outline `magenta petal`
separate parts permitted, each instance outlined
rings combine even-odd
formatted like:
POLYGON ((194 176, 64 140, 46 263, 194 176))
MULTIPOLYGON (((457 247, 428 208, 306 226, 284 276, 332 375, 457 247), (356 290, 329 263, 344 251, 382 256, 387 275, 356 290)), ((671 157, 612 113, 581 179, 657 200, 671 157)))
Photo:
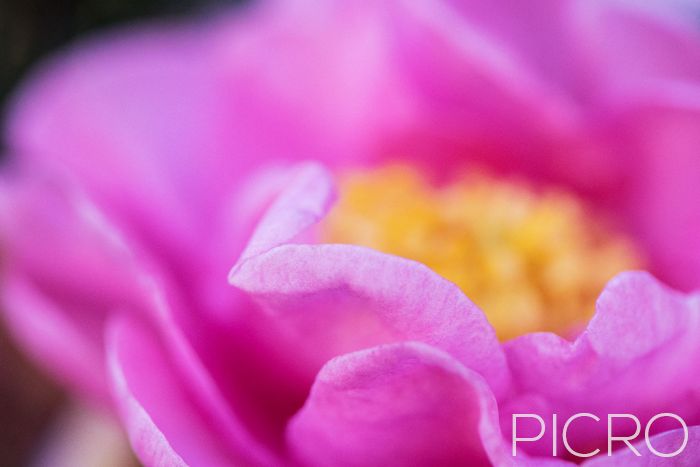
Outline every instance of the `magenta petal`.
POLYGON ((494 396, 481 378, 442 352, 420 343, 408 342, 374 348, 338 357, 326 364, 320 372, 305 405, 292 420, 288 428, 288 439, 292 453, 306 465, 485 465, 506 461, 510 456, 498 425, 498 410, 494 396))
POLYGON ((697 82, 700 78, 700 35, 690 12, 683 12, 681 8, 668 8, 669 14, 661 14, 658 8, 651 7, 654 2, 620 2, 613 0, 594 0, 578 3, 578 8, 574 12, 577 25, 574 30, 579 36, 579 61, 586 57, 594 67, 600 81, 599 85, 614 98, 645 91, 654 87, 663 89, 673 82, 697 82))
POLYGON ((377 344, 408 340, 418 340, 445 350, 465 365, 483 375, 498 395, 502 394, 508 383, 508 372, 503 355, 493 329, 481 311, 452 283, 442 278, 420 263, 384 254, 365 248, 346 245, 289 245, 278 247, 243 263, 231 278, 233 284, 253 295, 266 310, 276 314, 301 336, 307 349, 321 363, 333 356, 377 344))
MULTIPOLYGON (((102 35, 75 47, 39 69, 17 96, 8 118, 8 142, 13 156, 21 166, 58 166, 67 170, 110 217, 159 253, 172 256, 191 252, 212 230, 212 220, 218 215, 221 204, 251 166, 264 160, 262 153, 254 153, 257 141, 241 143, 240 127, 247 113, 226 100, 230 86, 242 86, 222 74, 220 57, 215 57, 217 31, 238 29, 227 12, 222 19, 209 19, 180 24, 175 23, 133 27, 102 35)), ((267 138, 276 149, 267 151, 266 155, 281 153, 278 142, 285 138, 267 138)))
POLYGON ((700 166, 697 155, 700 144, 700 93, 696 86, 669 85, 660 94, 649 97, 653 100, 639 105, 625 115, 623 143, 634 158, 634 164, 629 167, 631 194, 624 208, 637 237, 643 242, 653 261, 652 267, 669 283, 686 290, 700 288, 700 211, 695 200, 700 199, 700 166))
MULTIPOLYGON (((190 396, 207 421, 208 425, 224 443, 233 447, 238 455, 253 465, 279 465, 279 451, 284 423, 301 406, 309 383, 303 385, 299 395, 289 388, 299 382, 287 373, 295 356, 287 353, 288 359, 280 362, 279 355, 274 353, 281 344, 272 322, 263 322, 264 314, 254 313, 242 294, 228 288, 234 299, 230 301, 229 322, 211 321, 208 316, 193 312, 197 308, 189 308, 173 294, 166 294, 158 283, 151 281, 146 284, 150 293, 150 318, 159 331, 159 351, 170 356, 173 371, 182 377, 173 384, 179 384, 190 396)), ((146 320, 138 322, 127 321, 136 329, 143 327, 146 320)))
POLYGON ((122 420, 128 432, 132 445, 140 460, 149 466, 171 465, 176 466, 213 466, 236 465, 237 455, 221 443, 221 439, 188 394, 181 378, 177 375, 157 338, 134 320, 118 319, 111 323, 108 329, 107 349, 109 369, 115 397, 122 420))
POLYGON ((415 117, 414 96, 404 85, 404 78, 392 55, 392 31, 393 13, 389 11, 391 2, 364 1, 350 2, 324 1, 318 2, 258 2, 249 12, 254 13, 228 29, 222 28, 217 60, 229 85, 224 101, 243 116, 236 123, 236 138, 242 145, 244 154, 255 160, 274 146, 274 156, 296 161, 300 157, 327 162, 339 166, 353 165, 375 159, 386 139, 413 123, 415 117))
POLYGON ((99 333, 85 322, 74 320, 70 313, 80 311, 63 309, 21 277, 6 277, 2 287, 3 299, 2 306, 6 322, 14 337, 23 348, 52 375, 78 392, 108 404, 108 390, 104 374, 102 345, 97 338, 99 333))
POLYGON ((323 166, 311 163, 299 165, 296 169, 296 173, 291 173, 287 187, 269 208, 258 225, 241 256, 239 263, 243 262, 272 248, 286 243, 302 241, 302 236, 326 214, 335 198, 335 189, 331 175, 323 166))
POLYGON ((0 187, 0 240, 3 246, 3 311, 20 341, 50 372, 69 385, 100 399, 107 397, 104 385, 102 327, 109 313, 117 307, 131 311, 140 310, 144 295, 139 283, 145 263, 137 265, 134 253, 119 231, 105 219, 101 212, 74 187, 52 181, 47 177, 38 177, 20 182, 6 178, 0 187))
MULTIPOLYGON (((687 444, 681 453, 676 456, 667 458, 661 457, 650 451, 645 441, 634 443, 635 448, 639 451, 641 457, 636 456, 631 450, 625 447, 609 457, 605 456, 598 457, 583 464, 587 467, 631 467, 643 465, 647 467, 665 467, 670 465, 674 466, 689 467, 697 466, 700 462, 700 426, 689 426, 688 431, 688 439, 687 444)), ((649 437, 649 442, 656 451, 667 454, 672 453, 679 449, 684 440, 685 434, 682 429, 672 430, 649 437)))
MULTIPOLYGON (((631 272, 622 274, 611 281, 598 300, 596 314, 583 334, 573 343, 553 335, 544 333, 526 335, 506 344, 506 352, 517 390, 522 395, 509 402, 504 412, 538 412, 546 418, 556 412, 563 420, 574 413, 589 412, 604 418, 610 413, 632 413, 644 422, 657 413, 672 412, 682 416, 688 424, 696 424, 700 419, 700 323, 697 319, 700 296, 680 294, 663 286, 647 273, 631 272)), ((604 448, 605 424, 588 429, 573 429, 571 437, 577 445, 604 448)))
POLYGON ((621 273, 608 284, 597 300, 596 311, 580 341, 587 341, 597 355, 623 365, 631 363, 657 350, 671 350, 671 345, 683 344, 700 347, 700 342, 695 343, 691 341, 684 342, 683 338, 699 336, 700 332, 700 324, 697 320, 697 295, 686 296, 667 288, 653 278, 650 274, 642 272, 621 273))
POLYGON ((557 88, 567 87, 574 88, 586 77, 577 72, 584 63, 572 59, 573 53, 570 33, 572 25, 573 9, 577 2, 570 0, 534 0, 523 3, 514 1, 500 0, 483 1, 479 0, 451 0, 450 3, 479 29, 483 31, 517 55, 519 59, 536 69, 541 77, 554 82, 557 88))
MULTIPOLYGON (((576 137, 582 123, 580 110, 572 99, 549 82, 551 75, 539 76, 533 66, 513 48, 483 27, 484 16, 470 10, 472 2, 452 1, 409 2, 392 2, 392 33, 395 58, 416 96, 419 120, 413 133, 409 132, 390 153, 420 161, 427 169, 449 175, 451 169, 472 162, 500 170, 521 171, 536 177, 561 178, 560 148, 576 137)), ((551 17, 559 14, 543 7, 548 25, 558 22, 551 17)), ((500 10, 505 1, 498 6, 482 1, 485 10, 500 10)), ((514 22, 520 24, 528 21, 516 13, 514 22)), ((527 31, 527 37, 532 38, 536 31, 527 31)), ((532 16, 528 2, 528 18, 532 16)), ((547 39, 548 43, 562 43, 547 39)), ((545 2, 549 4, 569 2, 545 2)), ((492 16, 500 17, 498 11, 492 16)))
POLYGON ((492 328, 481 311, 453 284, 419 263, 365 248, 347 245, 302 245, 288 243, 310 240, 311 227, 325 215, 333 195, 333 186, 329 175, 321 167, 310 165, 301 168, 298 175, 263 217, 241 258, 230 274, 230 282, 253 296, 263 307, 292 329, 299 339, 314 372, 328 359, 347 352, 379 344, 407 340, 422 341, 447 351, 459 361, 482 374, 499 396, 506 390, 509 378, 504 356, 492 328))

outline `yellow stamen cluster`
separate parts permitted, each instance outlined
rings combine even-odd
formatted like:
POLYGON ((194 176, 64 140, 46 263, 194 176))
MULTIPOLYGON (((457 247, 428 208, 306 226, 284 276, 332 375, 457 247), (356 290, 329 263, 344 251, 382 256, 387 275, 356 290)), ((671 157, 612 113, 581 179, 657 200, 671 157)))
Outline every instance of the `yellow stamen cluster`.
POLYGON ((415 169, 405 166, 390 166, 366 172, 349 173, 342 178, 338 203, 322 226, 323 241, 361 245, 421 262, 460 287, 486 314, 502 340, 533 331, 551 331, 563 333, 585 322, 593 314, 595 301, 606 281, 618 272, 642 267, 641 256, 630 238, 612 230, 587 210, 583 202, 571 193, 551 188, 536 190, 521 181, 493 177, 481 172, 467 172, 452 182, 438 186, 430 183, 415 169))

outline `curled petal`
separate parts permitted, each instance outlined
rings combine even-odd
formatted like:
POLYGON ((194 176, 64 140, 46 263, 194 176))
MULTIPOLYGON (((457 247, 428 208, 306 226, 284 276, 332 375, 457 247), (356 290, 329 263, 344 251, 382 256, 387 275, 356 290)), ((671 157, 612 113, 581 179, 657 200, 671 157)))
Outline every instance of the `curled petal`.
POLYGON ((310 163, 297 166, 296 174, 290 174, 290 180, 286 188, 269 208, 258 225, 241 256, 239 263, 285 243, 302 241, 304 233, 323 218, 335 197, 335 190, 331 174, 321 165, 310 163))
MULTIPOLYGON (((287 376, 284 370, 290 366, 279 362, 266 346, 265 338, 273 339, 277 337, 272 326, 262 331, 256 315, 234 318, 232 324, 209 321, 207 317, 186 313, 182 303, 163 293, 156 283, 151 283, 151 317, 160 334, 156 336, 148 333, 146 321, 122 318, 124 332, 151 336, 152 348, 168 360, 169 370, 175 376, 159 375, 159 367, 152 368, 153 378, 176 379, 162 384, 179 385, 181 390, 189 395, 190 400, 215 436, 230 448, 236 457, 254 465, 278 465, 280 425, 302 403, 295 400, 300 398, 289 388, 288 381, 297 382, 293 377, 278 377, 280 372, 287 376), (276 365, 280 365, 283 370, 279 371, 276 365), (273 390, 275 399, 271 403, 273 390), (237 323, 239 318, 245 323, 237 323)), ((236 303, 232 311, 238 314, 247 314, 246 304, 236 303)), ((141 374, 134 374, 135 384, 140 384, 141 374)), ((166 412, 170 409, 165 405, 153 409, 166 412)))
POLYGON ((290 448, 297 459, 309 465, 487 465, 491 462, 502 464, 508 461, 510 455, 498 427, 498 410, 494 396, 481 378, 444 353, 420 343, 407 342, 378 347, 342 356, 327 363, 320 372, 305 405, 290 423, 287 434, 290 448))
POLYGON ((445 350, 461 362, 483 375, 498 395, 503 394, 508 384, 508 372, 503 355, 492 328, 481 311, 453 284, 442 278, 420 263, 384 254, 366 248, 344 245, 290 245, 279 247, 245 262, 232 277, 233 284, 251 294, 268 311, 276 314, 303 338, 308 351, 320 363, 333 356, 368 346, 404 340, 419 340, 445 350))
MULTIPOLYGON (((587 412, 595 414, 604 419, 609 413, 631 413, 644 422, 657 413, 672 412, 682 416, 688 424, 695 424, 700 418, 698 408, 700 389, 700 324, 699 315, 700 299, 699 295, 684 295, 666 288, 647 273, 630 272, 621 274, 611 281, 598 300, 596 314, 583 334, 573 343, 548 333, 526 335, 506 344, 506 352, 517 390, 522 395, 509 402, 506 411, 537 412, 544 416, 555 412, 565 419, 575 413, 587 412)), ((571 431, 571 439, 580 446, 604 447, 604 423, 591 426, 581 423, 571 431)))
POLYGON ((503 354, 492 328, 481 311, 453 284, 439 276, 422 264, 365 248, 347 245, 321 245, 283 244, 296 238, 325 214, 332 191, 332 186, 326 174, 312 168, 292 183, 263 218, 242 258, 233 269, 229 279, 232 284, 252 295, 268 312, 273 313, 299 336, 314 369, 333 356, 370 346, 403 340, 422 341, 447 351, 459 361, 483 375, 498 396, 503 394, 508 384, 508 372, 503 354))
POLYGON ((107 348, 108 363, 114 394, 122 420, 127 429, 132 445, 140 460, 149 466, 169 465, 178 466, 218 466, 235 465, 239 454, 225 446, 204 415, 185 389, 186 385, 174 369, 157 337, 138 322, 120 317, 111 322, 108 329, 107 348))

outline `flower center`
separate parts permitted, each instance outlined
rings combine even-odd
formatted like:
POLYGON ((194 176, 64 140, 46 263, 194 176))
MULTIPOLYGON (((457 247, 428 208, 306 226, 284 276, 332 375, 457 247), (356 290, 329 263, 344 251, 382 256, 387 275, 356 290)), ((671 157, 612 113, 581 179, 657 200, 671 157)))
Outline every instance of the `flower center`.
POLYGON ((572 193, 555 188, 534 188, 519 180, 498 178, 479 172, 467 172, 448 184, 433 186, 414 169, 406 166, 389 166, 365 172, 348 173, 341 177, 339 201, 322 226, 322 237, 325 242, 357 244, 421 262, 457 285, 484 311, 501 339, 508 339, 528 332, 539 331, 568 332, 582 325, 593 313, 596 299, 606 281, 622 270, 639 268, 643 265, 642 256, 631 238, 613 230, 599 217, 594 216, 583 202, 572 193))

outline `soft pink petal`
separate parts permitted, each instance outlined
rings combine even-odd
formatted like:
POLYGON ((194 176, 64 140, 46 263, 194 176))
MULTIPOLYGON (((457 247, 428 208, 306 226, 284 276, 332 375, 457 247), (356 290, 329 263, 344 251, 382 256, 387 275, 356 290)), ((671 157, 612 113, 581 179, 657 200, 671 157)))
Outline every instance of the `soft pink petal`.
POLYGON ((335 187, 331 174, 322 166, 310 163, 297 166, 295 173, 290 173, 286 188, 279 195, 263 216, 252 235, 239 260, 243 262, 250 258, 266 252, 274 247, 288 243, 303 242, 306 233, 325 216, 335 198, 335 187))
POLYGON ((587 105, 593 102, 586 102, 601 92, 627 93, 656 80, 700 79, 700 35, 692 19, 693 8, 680 2, 651 0, 643 2, 620 0, 536 0, 523 3, 505 0, 484 1, 474 0, 452 0, 451 4, 476 28, 507 49, 519 60, 529 65, 538 76, 549 83, 552 92, 563 92, 587 105))
MULTIPOLYGON (((610 457, 604 456, 597 457, 590 461, 584 463, 585 466, 598 467, 625 467, 629 466, 662 467, 672 465, 678 467, 695 467, 700 461, 700 426, 689 426, 688 431, 688 439, 687 444, 681 453, 676 456, 667 458, 658 456, 650 451, 645 441, 640 441, 633 444, 642 456, 636 456, 630 449, 625 446, 610 457)), ((650 437, 649 442, 656 451, 663 453, 672 453, 679 449, 684 441, 685 433, 682 429, 672 430, 650 437)))
POLYGON ((500 396, 508 385, 508 374, 503 355, 493 330, 480 310, 453 284, 442 278, 420 263, 351 245, 325 245, 291 244, 325 214, 334 189, 327 174, 318 168, 312 167, 291 183, 262 219, 241 259, 232 270, 230 278, 231 283, 254 297, 257 302, 297 336, 311 363, 311 368, 317 368, 333 356, 377 344, 405 340, 423 341, 446 351, 470 368, 480 372, 492 386, 495 393, 500 396))
POLYGON ((22 165, 58 165, 68 169, 96 202, 133 235, 167 260, 172 270, 192 268, 193 257, 202 255, 200 245, 207 244, 223 204, 252 169, 274 160, 323 159, 346 165, 375 156, 389 128, 404 128, 412 107, 388 53, 384 8, 377 6, 317 8, 300 3, 265 2, 185 24, 139 26, 100 36, 41 67, 16 98, 8 119, 8 142, 13 155, 22 165))
POLYGON ((162 334, 164 346, 173 359, 173 369, 183 376, 179 383, 188 389, 193 399, 207 417, 211 426, 217 430, 218 436, 237 448, 238 452, 257 464, 272 465, 279 463, 282 447, 284 427, 288 419, 301 405, 310 384, 309 377, 301 373, 295 349, 287 341, 275 322, 256 310, 243 295, 229 288, 234 299, 230 299, 229 319, 225 321, 213 321, 197 313, 184 313, 176 308, 184 305, 163 294, 155 287, 152 296, 157 326, 162 334))
POLYGON ((670 82, 679 81, 696 82, 700 81, 700 32, 692 21, 682 17, 680 7, 675 14, 663 14, 653 7, 653 1, 647 5, 615 0, 580 0, 574 13, 575 23, 573 30, 577 35, 579 60, 589 60, 591 71, 597 75, 597 92, 608 98, 616 99, 642 92, 648 92, 649 88, 664 88, 670 82))
MULTIPOLYGON (((432 169, 437 156, 445 167, 472 161, 488 164, 492 169, 520 172, 544 181, 567 184, 586 193, 605 198, 622 187, 627 169, 637 163, 635 154, 607 146, 606 128, 601 128, 614 111, 634 105, 631 97, 666 89, 671 81, 682 80, 695 83, 700 79, 700 33, 668 15, 661 17, 643 8, 612 1, 558 1, 540 0, 532 2, 493 1, 485 2, 464 0, 427 6, 421 2, 413 2, 396 17, 399 56, 424 106, 420 112, 427 117, 416 134, 393 151, 402 156, 416 156, 432 169)), ((615 128, 609 131, 616 137, 624 130, 615 128)))
POLYGON ((575 163, 581 142, 580 133, 583 123, 580 106, 565 92, 558 89, 547 76, 540 76, 531 65, 513 49, 483 29, 478 15, 470 16, 469 11, 462 12, 456 2, 435 1, 431 2, 392 2, 392 34, 397 61, 416 96, 419 114, 415 127, 396 140, 387 155, 399 158, 407 157, 418 161, 429 171, 449 176, 452 169, 469 163, 486 164, 493 170, 522 172, 539 179, 576 180, 581 184, 595 185, 600 183, 599 178, 609 183, 611 169, 592 172, 586 181, 563 170, 562 154, 575 163))
POLYGON ((587 64, 572 53, 575 45, 572 41, 571 30, 575 1, 569 0, 536 0, 525 2, 502 0, 483 1, 477 0, 450 0, 451 4, 479 29, 510 50, 523 61, 531 66, 542 77, 551 82, 554 89, 564 90, 572 94, 580 92, 582 87, 588 85, 587 80, 591 77, 578 72, 587 64))
MULTIPOLYGON (((610 413, 632 413, 644 422, 657 413, 670 412, 680 415, 689 424, 696 424, 700 419, 700 328, 700 296, 680 294, 663 286, 646 273, 623 273, 612 280, 598 300, 596 314, 583 334, 573 343, 551 334, 542 333, 526 335, 506 344, 506 351, 518 396, 503 406, 504 413, 538 413, 550 421, 552 413, 557 413, 562 421, 574 413, 589 412, 604 418, 610 413)), ((605 424, 583 422, 572 428, 570 440, 581 449, 605 448, 605 424)), ((539 446, 533 445, 531 452, 552 452, 545 444, 539 446)), ((510 421, 507 416, 503 425, 505 432, 510 421)))
POLYGON ((24 279, 19 277, 5 277, 2 289, 3 298, 2 305, 5 320, 14 337, 24 350, 52 375, 78 392, 106 404, 109 400, 103 365, 103 353, 100 340, 96 338, 100 331, 95 321, 101 317, 76 320, 71 313, 90 313, 96 310, 68 309, 61 308, 24 279))
POLYGON ((233 451, 221 444, 221 440, 186 391, 186 386, 174 370, 157 338, 134 320, 119 319, 110 325, 107 343, 109 368, 114 392, 122 420, 128 431, 132 445, 140 460, 147 466, 171 465, 176 466, 214 466, 235 465, 237 458, 233 451))
POLYGON ((408 342, 374 348, 338 357, 324 366, 318 376, 305 405, 288 426, 288 439, 293 455, 307 465, 488 465, 492 462, 501 463, 510 461, 510 454, 498 426, 496 401, 485 382, 475 373, 462 366, 446 354, 423 344, 408 342))
POLYGON ((700 145, 700 87, 685 87, 677 86, 668 86, 665 94, 650 96, 654 101, 640 104, 624 115, 621 130, 623 149, 634 155, 634 163, 630 166, 629 195, 620 209, 628 219, 637 237, 644 244, 652 259, 652 267, 666 281, 685 290, 700 288, 700 211, 695 200, 700 199, 700 164, 698 160, 698 149, 700 145))
POLYGON ((100 37, 40 68, 18 96, 9 117, 8 140, 14 156, 24 164, 59 165, 69 170, 100 204, 110 205, 110 214, 118 214, 133 224, 128 227, 154 237, 165 246, 179 245, 197 233, 196 213, 207 214, 209 201, 229 185, 235 175, 236 159, 231 157, 230 147, 224 146, 227 113, 220 103, 220 88, 212 71, 204 45, 208 38, 203 26, 196 23, 187 27, 150 25, 100 37), (164 224, 170 226, 166 236, 161 230, 164 224))
POLYGON ((3 179, 0 189, 0 238, 3 248, 3 311, 21 343, 52 373, 81 392, 86 391, 93 397, 106 398, 102 365, 102 327, 108 314, 116 307, 137 311, 141 309, 144 295, 139 283, 141 272, 136 269, 134 253, 121 234, 75 187, 38 176, 22 183, 12 178, 3 179))
POLYGON ((320 363, 335 355, 373 345, 404 340, 420 340, 447 351, 459 361, 483 375, 500 396, 508 385, 508 372, 494 332, 481 311, 453 284, 442 278, 420 263, 380 253, 366 248, 342 245, 289 245, 279 247, 243 263, 231 278, 233 284, 253 295, 260 305, 290 327, 304 341, 303 345, 314 360, 320 363))
MULTIPOLYGON (((534 175, 560 179, 566 178, 560 158, 562 151, 570 155, 581 143, 579 110, 565 93, 560 92, 509 48, 482 31, 477 22, 446 1, 412 2, 403 0, 388 2, 368 0, 349 4, 337 1, 272 3, 257 11, 260 18, 268 14, 270 21, 252 22, 241 30, 223 30, 219 54, 231 84, 231 105, 245 113, 245 130, 237 134, 244 152, 260 146, 272 133, 286 142, 279 156, 292 159, 302 157, 324 161, 337 168, 395 158, 410 158, 437 172, 448 173, 450 168, 471 161, 493 164, 501 169, 518 169, 534 175)), ((595 165, 598 175, 578 178, 591 186, 611 177, 602 164, 580 163, 584 167, 595 165)))
POLYGON ((415 120, 414 96, 405 85, 402 70, 395 64, 391 26, 393 19, 387 3, 374 1, 343 2, 323 1, 311 3, 303 1, 274 1, 257 3, 246 20, 231 28, 221 28, 216 52, 217 62, 229 85, 225 102, 244 117, 237 120, 235 133, 241 152, 256 159, 274 147, 278 158, 296 160, 300 158, 317 160, 338 166, 347 166, 374 160, 383 149, 383 144, 389 136, 402 131, 415 120))
MULTIPOLYGON (((116 227, 78 189, 56 174, 41 177, 37 171, 33 177, 9 177, 3 182, 0 200, 0 232, 5 250, 3 291, 4 311, 18 339, 53 374, 80 391, 107 403, 103 364, 103 326, 112 311, 135 311, 144 319, 156 319, 162 327, 177 358, 178 370, 191 376, 192 391, 228 438, 258 445, 259 457, 268 456, 267 449, 278 450, 285 422, 302 404, 312 375, 295 375, 292 355, 268 318, 252 311, 255 307, 239 292, 229 287, 226 281, 227 268, 241 249, 242 238, 236 238, 248 229, 279 183, 271 180, 266 188, 241 186, 229 202, 229 212, 221 213, 221 230, 212 235, 219 242, 209 245, 216 256, 198 258, 202 268, 192 268, 192 276, 178 277, 170 271, 165 272, 116 227), (272 392, 279 390, 285 394, 282 398, 272 392)), ((249 183, 262 180, 264 173, 249 183)))

